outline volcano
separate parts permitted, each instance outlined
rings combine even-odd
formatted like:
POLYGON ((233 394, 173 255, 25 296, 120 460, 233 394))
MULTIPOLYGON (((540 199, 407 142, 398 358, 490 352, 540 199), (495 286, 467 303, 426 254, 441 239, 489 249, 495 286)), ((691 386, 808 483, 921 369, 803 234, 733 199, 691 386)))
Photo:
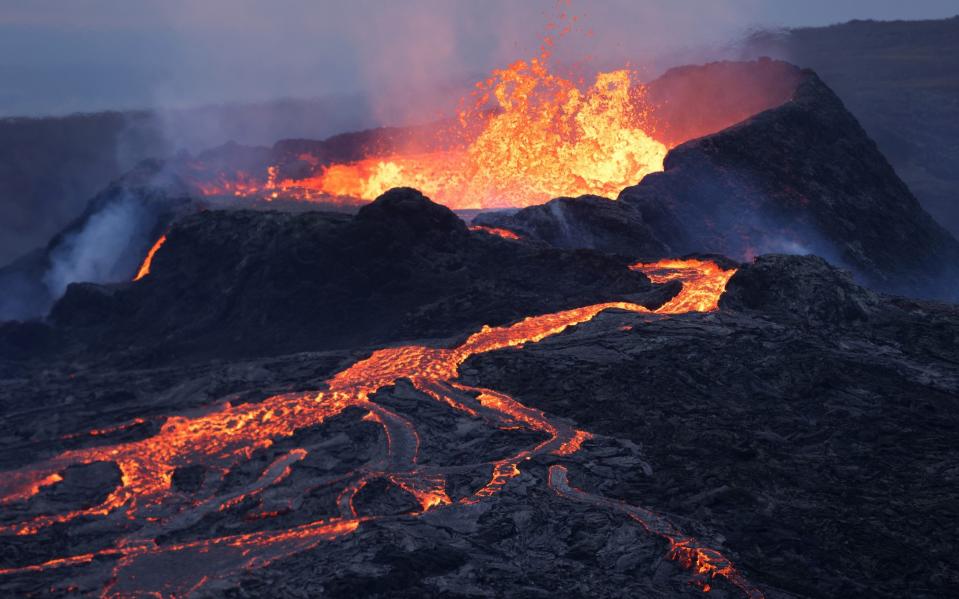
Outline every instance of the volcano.
POLYGON ((959 243, 926 214, 850 113, 814 73, 772 60, 684 67, 643 85, 617 70, 581 87, 551 73, 544 56, 495 73, 456 120, 250 148, 232 144, 195 156, 146 161, 92 199, 87 212, 46 247, 1 271, 5 313, 20 318, 0 324, 0 589, 12 596, 180 597, 188 596, 465 597, 470 596, 727 597, 768 598, 946 596, 959 584, 953 564, 959 386, 959 309, 937 299, 954 298, 959 243))

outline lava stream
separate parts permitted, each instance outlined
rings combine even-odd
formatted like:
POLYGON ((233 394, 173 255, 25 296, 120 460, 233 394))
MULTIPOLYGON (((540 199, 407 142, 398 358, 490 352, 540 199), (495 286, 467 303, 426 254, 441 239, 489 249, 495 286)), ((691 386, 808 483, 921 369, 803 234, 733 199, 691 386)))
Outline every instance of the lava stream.
MULTIPOLYGON (((70 450, 48 460, 3 474, 0 484, 0 505, 23 501, 60 481, 69 466, 104 461, 117 463, 122 482, 101 504, 81 510, 40 515, 0 527, 0 534, 33 535, 48 526, 89 518, 106 519, 132 530, 109 548, 94 553, 56 558, 44 563, 0 570, 0 574, 35 572, 68 565, 102 563, 98 558, 113 557, 114 564, 101 596, 185 596, 215 579, 223 579, 347 535, 366 522, 383 516, 358 516, 353 499, 371 480, 386 479, 411 494, 419 504, 418 514, 453 504, 446 491, 446 473, 485 464, 492 472, 488 483, 456 503, 467 505, 489 500, 520 474, 520 463, 540 455, 570 456, 578 452, 590 435, 498 391, 458 383, 459 367, 473 355, 539 342, 612 308, 642 313, 671 314, 713 310, 732 272, 707 261, 687 260, 633 265, 656 281, 679 279, 684 284, 677 296, 655 311, 628 302, 610 302, 530 317, 505 327, 483 327, 454 348, 435 348, 415 345, 382 349, 329 378, 323 391, 275 395, 258 403, 224 404, 169 417, 154 436, 138 441, 70 450), (286 528, 161 545, 154 539, 189 528, 206 514, 239 506, 247 497, 284 493, 277 485, 288 478, 293 465, 309 456, 306 448, 295 448, 275 458, 253 483, 226 493, 213 490, 231 468, 248 462, 256 450, 265 449, 303 429, 320 424, 350 407, 364 411, 364 419, 381 427, 386 441, 379 454, 360 468, 336 480, 344 484, 336 501, 341 516, 286 528), (448 468, 417 465, 421 440, 412 422, 370 399, 376 392, 392 386, 405 378, 424 396, 498 429, 522 428, 547 435, 546 440, 502 459, 448 468), (193 498, 172 489, 173 472, 177 467, 201 464, 211 473, 193 498)), ((652 533, 665 537, 671 543, 669 556, 694 571, 706 591, 708 578, 723 577, 753 599, 761 597, 721 554, 682 534, 663 517, 648 510, 597 497, 568 486, 565 467, 552 466, 549 486, 561 496, 625 512, 652 533)), ((287 491, 287 511, 298 501, 296 488, 287 491)))
POLYGON ((549 486, 563 497, 622 512, 639 522, 649 533, 664 537, 670 544, 669 557, 678 561, 685 567, 693 570, 697 577, 696 581, 704 591, 709 591, 709 579, 722 577, 737 587, 750 599, 761 599, 763 594, 744 579, 735 569, 730 561, 719 552, 703 545, 697 540, 687 536, 680 531, 663 516, 644 508, 627 504, 588 493, 569 484, 567 468, 561 465, 552 465, 549 470, 549 486))
POLYGON ((155 254, 166 241, 166 235, 162 235, 150 248, 146 256, 133 280, 138 281, 149 274, 153 259, 155 254))
POLYGON ((496 227, 491 227, 480 225, 474 225, 469 227, 470 230, 478 232, 482 232, 491 235, 498 236, 505 239, 518 240, 521 238, 518 234, 508 229, 496 227))
POLYGON ((410 140, 375 142, 361 149, 361 159, 338 162, 305 153, 287 161, 296 175, 283 176, 281 165, 268 166, 263 174, 208 172, 203 164, 190 165, 197 172, 187 176, 204 195, 332 201, 344 197, 372 200, 392 187, 414 187, 448 208, 524 207, 543 203, 554 197, 590 194, 614 197, 625 187, 637 184, 646 174, 662 171, 668 147, 655 137, 645 87, 637 83, 635 72, 625 69, 598 73, 589 87, 550 70, 552 38, 547 37, 538 56, 493 71, 487 79, 477 82, 471 98, 463 98, 455 123, 431 127, 428 133, 410 133, 410 140))

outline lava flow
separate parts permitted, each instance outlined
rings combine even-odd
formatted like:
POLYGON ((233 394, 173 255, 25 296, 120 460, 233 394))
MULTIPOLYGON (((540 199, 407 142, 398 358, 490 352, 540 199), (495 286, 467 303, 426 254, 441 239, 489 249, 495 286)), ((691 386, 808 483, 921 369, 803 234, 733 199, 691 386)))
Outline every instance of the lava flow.
MULTIPOLYGON (((0 570, 3 575, 41 571, 66 566, 110 569, 101 596, 185 596, 213 581, 228 578, 356 532, 366 522, 389 517, 358 514, 354 500, 366 485, 378 478, 398 486, 416 499, 419 508, 406 515, 414 517, 430 510, 456 509, 491 500, 521 474, 521 463, 538 456, 574 456, 590 435, 498 391, 466 385, 458 381, 460 366, 471 356, 537 342, 588 321, 608 308, 665 315, 714 310, 726 282, 733 273, 707 261, 689 260, 634 265, 655 279, 683 281, 677 296, 655 311, 632 303, 610 302, 526 318, 509 326, 481 328, 455 348, 439 348, 414 345, 381 349, 329 378, 322 390, 275 395, 257 403, 224 404, 168 417, 157 433, 142 440, 68 450, 48 460, 1 474, 0 504, 21 504, 61 481, 70 466, 113 461, 121 471, 121 483, 99 504, 85 509, 38 515, 0 526, 0 534, 31 536, 54 524, 127 531, 110 547, 86 554, 62 556, 42 563, 0 570), (525 429, 543 434, 546 440, 501 459, 451 466, 419 463, 420 436, 411 421, 372 399, 375 393, 393 386, 407 379, 420 395, 500 430, 525 429), (378 453, 364 465, 346 475, 289 483, 292 468, 309 456, 309 450, 296 446, 261 468, 258 478, 238 487, 221 485, 234 467, 252 464, 252 454, 342 413, 349 408, 361 410, 366 421, 382 428, 384 442, 378 453), (310 489, 338 487, 336 516, 279 529, 163 543, 157 540, 183 534, 209 514, 262 500, 250 519, 269 519, 272 515, 294 512, 310 489), (447 493, 447 475, 469 467, 484 467, 491 474, 484 485, 454 502, 447 493), (177 467, 202 465, 209 474, 193 495, 174 490, 172 480, 177 467)), ((693 571, 704 591, 713 578, 723 578, 752 599, 762 596, 722 554, 683 534, 663 516, 570 487, 565 466, 553 465, 549 474, 549 485, 558 495, 624 513, 669 543, 668 556, 693 571)))
POLYGON ((521 238, 518 234, 508 229, 496 227, 492 227, 480 225, 474 225, 469 227, 470 230, 484 233, 500 237, 505 239, 518 240, 521 238))
POLYGON ((153 245, 149 250, 139 269, 133 280, 138 281, 149 274, 153 259, 155 254, 166 241, 166 235, 162 235, 153 245))

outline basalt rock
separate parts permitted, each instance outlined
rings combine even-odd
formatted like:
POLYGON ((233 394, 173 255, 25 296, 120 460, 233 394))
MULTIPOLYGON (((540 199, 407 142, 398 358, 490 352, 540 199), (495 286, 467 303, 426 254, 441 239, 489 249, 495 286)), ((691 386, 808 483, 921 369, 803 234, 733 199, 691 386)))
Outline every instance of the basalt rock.
POLYGON ((455 214, 411 189, 393 189, 354 216, 316 212, 298 214, 242 211, 208 211, 181 219, 167 235, 167 241, 155 255, 149 275, 140 281, 110 286, 74 283, 50 313, 52 321, 72 338, 99 347, 150 346, 174 358, 208 352, 219 355, 264 354, 293 350, 364 346, 407 339, 448 336, 484 324, 501 324, 524 316, 614 299, 638 300, 655 307, 676 293, 676 285, 652 286, 643 274, 628 270, 626 261, 583 250, 569 251, 540 247, 470 231, 455 214))
MULTIPOLYGON (((731 559, 738 571, 768 599, 943 597, 959 584, 952 562, 956 542, 957 454, 954 439, 959 426, 959 311, 953 306, 877 295, 851 283, 847 275, 814 257, 765 256, 739 268, 716 312, 662 317, 612 310, 541 341, 472 357, 461 365, 458 383, 491 389, 546 412, 551 422, 592 432, 575 455, 540 454, 519 463, 517 472, 491 498, 472 505, 458 503, 490 481, 493 460, 542 444, 545 435, 513 426, 498 427, 421 393, 407 378, 378 391, 368 399, 416 428, 417 467, 444 469, 448 504, 420 514, 420 503, 394 478, 379 476, 358 490, 351 505, 358 515, 378 515, 340 538, 318 539, 270 562, 269 544, 257 545, 258 534, 299 533, 306 524, 341 514, 343 477, 380 468, 402 435, 392 438, 358 407, 255 448, 226 471, 181 460, 168 472, 169 500, 182 507, 160 530, 131 523, 121 508, 110 517, 82 516, 29 534, 0 533, 0 570, 0 591, 10 595, 101 595, 104 588, 161 589, 199 579, 198 596, 478 596, 623 597, 703 597, 687 569, 668 557, 668 545, 618 509, 632 504, 664 514, 682 530, 731 559), (567 472, 570 484, 607 502, 577 502, 553 492, 552 473, 557 466, 567 472), (124 545, 125 559, 110 550, 117 539, 130 534, 149 539, 156 558, 139 560, 136 545, 124 545), (276 484, 256 492, 268 469, 300 451, 276 484), (70 565, 28 566, 99 551, 97 558, 70 565), (208 498, 252 489, 239 501, 207 504, 208 498), (191 544, 220 539, 195 553, 191 544), (255 567, 236 566, 255 558, 255 567)), ((8 472, 60 454, 145 441, 219 410, 258 406, 269 396, 314 389, 368 352, 348 349, 251 358, 195 360, 174 365, 125 368, 120 353, 99 354, 91 363, 53 358, 0 375, 0 471, 8 472)), ((65 468, 62 480, 43 487, 33 498, 4 505, 0 526, 96 504, 122 483, 112 461, 65 468)), ((722 577, 699 579, 719 598, 747 596, 722 577)), ((314 221, 317 227, 350 227, 349 219, 339 216, 314 221)), ((428 235, 442 248, 444 236, 463 234, 455 224, 428 235)), ((153 448, 158 451, 190 454, 189 442, 153 448)), ((221 216, 209 222, 198 216, 193 225, 227 227, 221 216)), ((171 253, 156 273, 171 277, 171 253)), ((517 245, 497 238, 476 237, 490 243, 517 245)))
POLYGON ((955 439, 959 423, 959 308, 930 302, 910 301, 877 295, 851 283, 847 276, 814 257, 762 256, 732 277, 717 313, 685 315, 650 323, 626 313, 606 313, 588 324, 519 352, 501 351, 472 358, 464 366, 466 383, 503 390, 526 404, 571 419, 587 430, 641 444, 649 467, 596 471, 579 479, 587 488, 601 488, 605 495, 687 519, 707 521, 756 581, 776 587, 766 597, 947 597, 959 580, 950 565, 957 536, 952 525, 959 488, 955 439))
POLYGON ((622 255, 654 259, 669 255, 673 252, 668 242, 682 235, 682 227, 669 210, 656 210, 656 206, 649 206, 645 213, 635 206, 614 202, 598 196, 581 196, 576 198, 557 198, 545 204, 528 207, 514 213, 488 212, 477 215, 472 222, 482 225, 507 228, 528 240, 541 241, 555 247, 571 249, 580 248, 591 248, 622 255))
MULTIPOLYGON (((690 228, 679 206, 635 192, 615 203, 593 197, 520 212, 513 222, 534 242, 508 240, 467 228, 454 214, 413 190, 397 188, 356 214, 232 210, 184 214, 173 224, 146 277, 134 283, 70 285, 47 322, 0 323, 0 475, 9 494, 0 513, 0 593, 11 596, 191 593, 201 596, 454 597, 464 596, 623 597, 754 597, 727 575, 697 576, 681 563, 685 554, 636 515, 648 508, 718 559, 729 559, 748 586, 769 599, 947 597, 959 584, 954 562, 959 491, 959 308, 945 304, 893 297, 862 288, 842 271, 813 256, 768 255, 745 264, 712 256, 724 268, 738 268, 714 312, 666 316, 612 309, 565 328, 544 317, 541 337, 508 337, 482 324, 529 323, 527 316, 619 299, 657 306, 677 294, 679 282, 659 286, 626 267, 630 259, 570 247, 595 244, 628 256, 638 242, 648 258, 684 253, 690 228), (459 364, 446 348, 467 346, 476 339, 502 339, 459 364), (323 527, 351 516, 365 518, 345 534, 329 536, 323 527), (591 219, 587 228, 563 232, 549 224, 591 219), (566 432, 568 443, 546 449, 552 430, 566 432), (36 489, 17 487, 26 470, 38 475, 36 489)), ((791 138, 791 151, 858 152, 824 133, 795 137, 777 109, 758 118, 772 133, 751 132, 753 121, 729 131, 730 139, 694 142, 648 182, 678 203, 725 165, 791 138)), ((714 217, 746 200, 780 201, 768 175, 721 179, 714 217)), ((858 219, 859 193, 836 172, 827 182, 833 214, 858 219)), ((843 221, 832 234, 849 234, 849 248, 876 241, 843 221)), ((908 205, 889 229, 919 230, 908 205)), ((892 261, 889 250, 876 252, 877 265, 892 261)), ((909 288, 919 278, 886 281, 909 288)), ((913 256, 930 249, 917 239, 913 256)))
POLYGON ((720 300, 720 306, 725 309, 756 311, 786 319, 794 318, 803 321, 814 319, 836 323, 851 323, 865 319, 877 311, 880 301, 876 294, 855 284, 849 274, 829 265, 825 260, 816 256, 764 255, 739 269, 727 283, 726 290, 720 300))

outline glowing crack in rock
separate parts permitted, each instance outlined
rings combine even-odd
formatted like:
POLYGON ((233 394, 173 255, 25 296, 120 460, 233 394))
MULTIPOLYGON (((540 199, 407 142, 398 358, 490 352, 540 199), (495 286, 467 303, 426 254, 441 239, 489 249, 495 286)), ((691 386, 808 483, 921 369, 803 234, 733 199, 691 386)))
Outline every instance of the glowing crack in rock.
POLYGON ((416 187, 435 201, 454 209, 512 207, 523 207, 543 203, 557 196, 593 194, 613 198, 625 187, 637 184, 647 174, 663 170, 663 162, 669 148, 652 136, 646 88, 637 82, 635 73, 626 69, 598 73, 591 85, 581 85, 550 70, 552 38, 547 37, 538 57, 515 62, 475 84, 472 100, 465 99, 454 123, 434 129, 422 139, 415 137, 387 150, 364 148, 360 160, 322 164, 319 159, 308 154, 297 157, 311 172, 308 176, 282 177, 279 165, 268 166, 265 173, 232 172, 206 173, 202 164, 197 164, 198 176, 189 177, 203 195, 332 201, 347 197, 371 201, 392 187, 416 187))
POLYGON ((508 229, 496 227, 492 227, 480 225, 473 225, 468 228, 473 231, 480 232, 500 237, 505 239, 516 240, 521 239, 520 235, 508 229))
MULTIPOLYGON (((633 265, 656 281, 680 280, 682 291, 656 311, 627 302, 608 302, 526 318, 509 326, 481 328, 455 348, 440 348, 412 345, 378 350, 328 379, 323 390, 275 395, 258 403, 226 404, 169 416, 156 434, 141 440, 75 449, 0 476, 0 506, 23 501, 60 482, 67 467, 98 462, 113 462, 120 468, 121 482, 100 504, 79 510, 39 515, 0 526, 0 534, 29 536, 55 524, 97 519, 132 530, 109 547, 92 553, 65 556, 37 564, 0 570, 5 575, 112 561, 112 569, 102 597, 152 596, 183 597, 215 580, 222 580, 345 536, 380 516, 358 514, 353 500, 366 485, 377 478, 388 481, 414 496, 419 507, 408 515, 490 501, 520 473, 523 462, 540 455, 573 456, 590 435, 498 391, 459 383, 459 367, 471 356, 537 342, 589 321, 608 308, 663 315, 713 311, 732 272, 702 259, 633 265), (362 410, 364 420, 382 428, 386 445, 376 457, 348 475, 315 482, 319 485, 342 485, 336 500, 337 516, 285 528, 160 544, 156 538, 187 529, 207 515, 237 506, 250 497, 262 496, 287 480, 293 466, 308 456, 308 449, 296 447, 276 457, 253 481, 230 491, 216 490, 232 467, 250 462, 253 453, 350 409, 362 410), (503 458, 485 462, 491 473, 486 484, 454 502, 446 490, 447 467, 419 464, 420 438, 413 422, 371 399, 372 395, 405 379, 426 398, 498 429, 513 430, 519 428, 544 434, 545 440, 503 458), (210 474, 193 497, 173 489, 172 480, 175 468, 202 464, 210 474)), ((752 599, 762 597, 722 554, 683 534, 664 517, 646 509, 589 494, 569 485, 565 466, 551 466, 548 485, 560 496, 623 512, 669 543, 669 557, 692 570, 701 589, 708 590, 710 580, 722 577, 752 599)), ((290 506, 263 506, 256 519, 290 511, 290 506)), ((143 420, 88 432, 94 436, 140 424, 143 420)))

